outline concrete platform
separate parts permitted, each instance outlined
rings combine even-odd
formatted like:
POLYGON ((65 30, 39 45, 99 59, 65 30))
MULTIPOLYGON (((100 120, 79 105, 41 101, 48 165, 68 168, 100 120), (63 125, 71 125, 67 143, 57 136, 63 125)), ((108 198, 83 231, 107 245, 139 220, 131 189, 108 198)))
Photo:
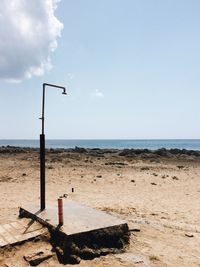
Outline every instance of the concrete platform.
POLYGON ((35 220, 48 227, 52 237, 52 242, 56 248, 60 246, 59 252, 64 260, 64 262, 74 262, 70 260, 73 255, 73 257, 88 258, 103 255, 110 253, 118 249, 123 249, 129 240, 129 232, 127 223, 122 220, 103 212, 86 206, 72 201, 63 199, 64 226, 59 227, 58 222, 58 214, 57 203, 54 205, 47 205, 47 208, 43 211, 39 211, 37 206, 26 207, 20 208, 20 217, 27 217, 35 220), (87 247, 90 252, 83 252, 87 247))
POLYGON ((9 245, 16 245, 22 243, 22 242, 30 240, 47 232, 47 229, 40 224, 27 219, 18 219, 17 221, 7 224, 0 225, 0 248, 2 248, 9 245))
MULTIPOLYGON (((64 224, 60 230, 64 232, 67 235, 71 235, 91 231, 99 229, 106 228, 119 225, 126 224, 126 222, 122 220, 103 212, 72 201, 67 200, 63 201, 64 224)), ((48 205, 44 211, 40 212, 37 206, 32 206, 24 208, 20 208, 29 214, 31 218, 35 218, 38 222, 39 221, 43 224, 52 227, 58 227, 58 210, 57 205, 48 205)))

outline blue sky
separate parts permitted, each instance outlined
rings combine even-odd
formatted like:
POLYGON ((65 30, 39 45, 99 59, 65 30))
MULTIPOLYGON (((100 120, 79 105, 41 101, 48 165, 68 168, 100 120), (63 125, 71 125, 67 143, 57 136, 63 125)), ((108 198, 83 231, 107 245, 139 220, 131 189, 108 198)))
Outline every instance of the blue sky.
MULTIPOLYGON (((0 88, 0 138, 38 139, 41 129, 41 123, 39 119, 41 112, 42 83, 46 82, 65 85, 67 89, 68 95, 63 97, 57 89, 47 87, 46 96, 46 116, 45 121, 46 137, 51 139, 124 138, 132 139, 155 138, 200 138, 200 28, 200 1, 173 1, 143 0, 139 1, 131 0, 62 0, 58 5, 54 14, 64 27, 61 31, 61 36, 56 38, 58 46, 51 55, 52 70, 46 70, 42 76, 33 75, 28 78, 21 78, 20 82, 6 81, 1 73, 0 88)), ((19 72, 20 64, 24 64, 20 58, 35 61, 36 52, 23 55, 23 51, 30 51, 25 48, 26 42, 20 42, 18 46, 13 43, 12 55, 9 59, 11 63, 15 55, 13 51, 22 51, 19 57, 16 57, 16 67, 8 68, 6 75, 13 79, 17 78, 14 71, 19 72)), ((39 36, 45 39, 45 31, 39 36)), ((4 54, 9 54, 4 47, 4 54)), ((0 72, 4 70, 0 66, 0 72)))

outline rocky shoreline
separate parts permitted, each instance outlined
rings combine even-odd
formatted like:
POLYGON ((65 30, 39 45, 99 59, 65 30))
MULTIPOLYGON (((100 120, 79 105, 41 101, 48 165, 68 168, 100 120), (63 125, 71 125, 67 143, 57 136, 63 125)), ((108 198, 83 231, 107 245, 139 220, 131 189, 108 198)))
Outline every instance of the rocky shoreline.
MULTIPOLYGON (((74 153, 85 154, 91 156, 95 156, 102 157, 107 154, 112 154, 116 156, 124 157, 129 158, 142 158, 146 159, 154 157, 172 158, 194 160, 200 158, 200 151, 196 150, 176 149, 178 148, 171 149, 167 149, 163 148, 155 150, 143 149, 108 149, 92 148, 88 148, 77 147, 73 148, 60 148, 54 149, 50 148, 46 149, 46 152, 52 154, 70 153, 74 153)), ((20 153, 39 152, 39 148, 21 147, 10 146, 8 145, 9 146, 4 146, 0 147, 0 154, 16 154, 20 153)))

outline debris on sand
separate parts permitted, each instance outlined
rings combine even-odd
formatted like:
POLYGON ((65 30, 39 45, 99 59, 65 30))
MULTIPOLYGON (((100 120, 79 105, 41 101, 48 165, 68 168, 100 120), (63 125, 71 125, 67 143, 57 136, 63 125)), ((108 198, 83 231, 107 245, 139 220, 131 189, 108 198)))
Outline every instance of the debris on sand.
POLYGON ((26 261, 32 266, 36 266, 40 264, 42 262, 52 257, 53 255, 54 254, 50 251, 46 249, 42 249, 42 250, 37 251, 31 254, 24 255, 24 257, 25 261, 26 261))
POLYGON ((185 233, 185 236, 190 238, 195 236, 193 234, 185 233))
POLYGON ((179 180, 177 176, 173 176, 172 179, 175 180, 179 180))

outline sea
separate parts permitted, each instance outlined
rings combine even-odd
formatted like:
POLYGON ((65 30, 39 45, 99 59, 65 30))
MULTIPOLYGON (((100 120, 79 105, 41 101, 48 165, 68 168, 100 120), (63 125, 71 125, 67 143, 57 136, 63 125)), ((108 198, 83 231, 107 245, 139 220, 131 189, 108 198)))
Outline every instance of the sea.
MULTIPOLYGON (((107 148, 122 149, 127 148, 142 149, 146 149, 155 150, 160 148, 164 148, 169 149, 174 148, 192 150, 200 150, 200 139, 145 139, 126 139, 102 139, 72 140, 60 140, 62 139, 52 140, 48 139, 46 142, 46 148, 73 148, 77 147, 90 148, 107 148)), ((11 139, 4 140, 0 140, 0 146, 7 146, 26 147, 39 148, 39 140, 33 140, 11 139)))

